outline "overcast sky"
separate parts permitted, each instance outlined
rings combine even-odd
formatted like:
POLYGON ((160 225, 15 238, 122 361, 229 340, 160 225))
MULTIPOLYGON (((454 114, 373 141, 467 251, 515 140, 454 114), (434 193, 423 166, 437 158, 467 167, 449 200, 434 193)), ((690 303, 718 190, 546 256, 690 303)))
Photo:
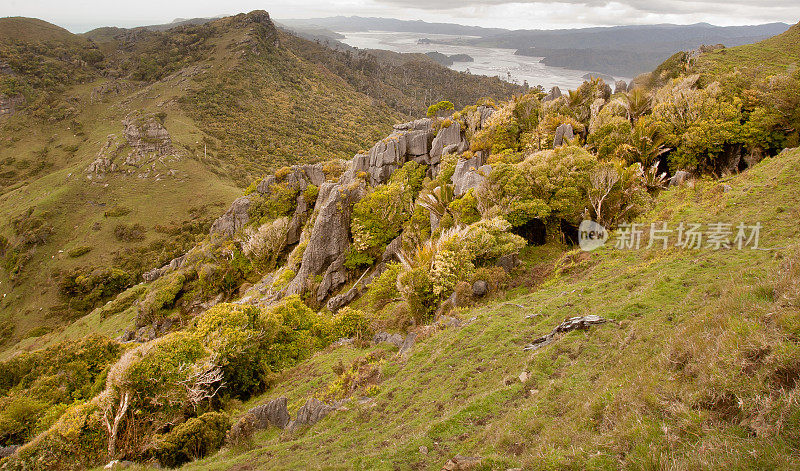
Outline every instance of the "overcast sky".
POLYGON ((92 0, 0 0, 0 16, 18 16, 37 17, 64 27, 74 32, 83 32, 99 26, 114 26, 127 27, 171 22, 175 18, 206 17, 239 13, 259 9, 267 10, 274 19, 303 18, 342 15, 374 16, 517 29, 545 29, 634 24, 672 23, 685 24, 704 22, 725 26, 778 22, 797 23, 800 19, 800 0, 699 0, 695 1, 677 0, 541 0, 535 1, 477 0, 280 0, 269 2, 246 0, 215 1, 205 0, 138 0, 131 2, 92 0))

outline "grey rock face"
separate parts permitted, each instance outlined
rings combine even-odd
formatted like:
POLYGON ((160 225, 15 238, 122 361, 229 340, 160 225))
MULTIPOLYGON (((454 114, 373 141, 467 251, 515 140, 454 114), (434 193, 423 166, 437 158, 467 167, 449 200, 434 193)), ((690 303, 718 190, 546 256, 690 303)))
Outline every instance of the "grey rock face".
POLYGON ((308 278, 323 274, 323 279, 317 291, 317 299, 320 303, 328 296, 329 292, 341 286, 347 279, 347 273, 343 266, 345 252, 350 244, 350 226, 353 204, 363 197, 365 190, 360 180, 354 179, 351 171, 344 174, 338 183, 326 183, 321 186, 315 209, 317 216, 310 237, 310 241, 304 253, 300 268, 295 277, 287 288, 287 294, 301 294, 306 288, 308 278))
POLYGON ((271 425, 283 429, 288 425, 290 418, 287 407, 287 398, 282 397, 272 400, 267 403, 254 407, 247 412, 255 417, 255 427, 258 429, 266 429, 271 425))
POLYGON ((294 430, 302 426, 309 426, 314 424, 321 420, 333 411, 334 407, 321 402, 315 398, 310 398, 298 411, 296 419, 289 424, 289 430, 294 430))
POLYGON ((329 299, 326 306, 330 312, 336 313, 340 309, 350 303, 360 295, 360 291, 356 286, 346 292, 333 297, 329 299))
POLYGON ((567 140, 574 139, 574 133, 571 124, 563 123, 556 129, 554 140, 553 147, 556 148, 563 146, 567 140))
POLYGON ((159 156, 172 153, 171 137, 168 132, 160 122, 153 115, 147 116, 129 116, 123 120, 123 135, 135 152, 141 155, 155 154, 159 156))
POLYGON ((418 130, 416 131, 412 131, 408 133, 406 139, 407 143, 407 147, 406 151, 408 155, 415 156, 422 156, 428 154, 429 150, 429 137, 430 133, 426 130, 418 130))
POLYGON ((489 291, 489 287, 487 281, 479 280, 472 284, 472 288, 473 296, 478 297, 482 297, 486 295, 489 291))
POLYGON ((454 186, 454 195, 459 198, 468 192, 470 188, 475 188, 481 184, 485 178, 483 175, 488 175, 491 170, 491 166, 484 164, 483 152, 476 152, 472 158, 458 161, 455 168, 452 178, 452 182, 454 186))
POLYGON ((417 332, 412 332, 407 335, 400 347, 398 354, 402 356, 407 356, 413 347, 416 341, 417 336, 417 332))
POLYGON ((150 282, 154 281, 159 278, 165 274, 173 271, 181 267, 187 256, 187 254, 183 255, 172 260, 167 264, 162 267, 153 269, 147 272, 142 275, 144 282, 150 282))
POLYGON ((617 81, 616 80, 614 94, 620 93, 624 93, 628 91, 628 84, 623 80, 618 80, 620 81, 617 81))
POLYGON ((460 126, 456 123, 452 123, 450 126, 441 128, 436 136, 433 140, 430 153, 431 158, 440 158, 443 154, 444 147, 445 148, 452 145, 456 145, 460 146, 462 143, 461 131, 460 126))
POLYGON ((210 231, 212 234, 216 233, 232 235, 245 226, 249 221, 249 216, 248 212, 251 201, 249 197, 243 196, 234 201, 230 208, 212 224, 210 231))
POLYGON ((404 338, 399 334, 390 334, 386 332, 378 332, 373 338, 373 343, 377 344, 385 342, 390 343, 394 345, 399 348, 403 346, 404 338))
POLYGON ((558 86, 554 86, 550 91, 544 98, 543 101, 547 102, 556 100, 562 96, 562 92, 558 86))
POLYGON ((670 187, 679 186, 689 180, 691 174, 685 171, 679 170, 670 178, 668 186, 670 187))

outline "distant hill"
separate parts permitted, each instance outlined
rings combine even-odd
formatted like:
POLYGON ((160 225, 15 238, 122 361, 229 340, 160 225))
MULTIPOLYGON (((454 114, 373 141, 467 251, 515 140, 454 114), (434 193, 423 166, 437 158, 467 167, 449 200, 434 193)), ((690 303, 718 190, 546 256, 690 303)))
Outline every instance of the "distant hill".
POLYGON ((35 18, 15 17, 0 18, 0 41, 14 41, 35 42, 58 41, 75 43, 79 43, 83 42, 81 38, 63 28, 35 18))
POLYGON ((379 31, 428 33, 433 34, 463 35, 483 37, 510 31, 502 28, 487 28, 447 23, 431 23, 419 20, 414 21, 385 18, 350 16, 338 16, 334 17, 306 19, 283 19, 278 21, 292 27, 310 27, 315 26, 335 31, 358 32, 374 30, 379 31))
POLYGON ((790 27, 786 23, 775 23, 751 26, 720 27, 704 23, 689 25, 644 25, 552 30, 510 30, 417 21, 407 21, 381 18, 339 17, 283 21, 289 25, 324 28, 334 31, 362 32, 371 30, 459 35, 475 37, 446 40, 431 40, 434 42, 515 49, 518 55, 541 57, 546 65, 577 70, 585 70, 620 76, 634 76, 651 70, 677 51, 695 49, 702 45, 722 44, 731 47, 757 42, 784 32, 790 27))

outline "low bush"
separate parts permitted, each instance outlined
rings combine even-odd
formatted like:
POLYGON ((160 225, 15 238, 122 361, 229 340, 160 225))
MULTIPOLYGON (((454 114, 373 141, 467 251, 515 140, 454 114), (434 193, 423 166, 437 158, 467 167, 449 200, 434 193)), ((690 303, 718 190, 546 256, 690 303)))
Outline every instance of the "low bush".
POLYGON ((143 241, 146 237, 146 229, 142 224, 136 223, 132 225, 122 224, 115 225, 114 234, 117 240, 121 242, 134 242, 143 241))
POLYGON ((73 258, 77 258, 82 256, 88 253, 92 250, 92 247, 88 246, 81 246, 73 249, 68 252, 69 257, 73 258))
POLYGON ((193 460, 201 458, 219 449, 225 441, 226 434, 230 426, 230 420, 226 414, 215 412, 208 412, 198 417, 192 418, 176 427, 168 433, 156 438, 153 455, 162 466, 176 467, 193 460))

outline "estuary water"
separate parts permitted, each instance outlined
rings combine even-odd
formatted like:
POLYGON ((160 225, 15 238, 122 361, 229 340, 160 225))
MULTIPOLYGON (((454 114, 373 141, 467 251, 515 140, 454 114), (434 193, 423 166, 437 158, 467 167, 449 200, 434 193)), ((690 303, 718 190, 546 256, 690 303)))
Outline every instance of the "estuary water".
POLYGON ((419 44, 418 40, 425 38, 435 41, 442 40, 465 39, 469 37, 439 34, 400 32, 368 31, 370 32, 337 32, 345 36, 341 42, 360 49, 381 49, 404 53, 425 53, 433 51, 448 55, 466 54, 474 58, 474 62, 456 62, 450 68, 457 71, 468 71, 473 74, 499 77, 504 80, 520 84, 526 80, 531 87, 541 85, 547 90, 554 86, 560 87, 563 91, 576 88, 585 81, 584 76, 590 72, 546 66, 540 62, 541 58, 514 55, 515 49, 494 48, 447 44, 419 44))

